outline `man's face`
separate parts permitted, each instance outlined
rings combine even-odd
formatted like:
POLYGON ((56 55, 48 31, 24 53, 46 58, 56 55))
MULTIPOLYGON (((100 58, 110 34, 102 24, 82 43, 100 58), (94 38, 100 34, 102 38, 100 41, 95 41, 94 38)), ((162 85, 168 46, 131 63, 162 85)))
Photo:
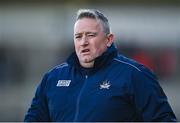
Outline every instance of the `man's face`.
POLYGON ((102 25, 100 22, 100 20, 97 20, 89 18, 82 18, 75 23, 74 28, 74 42, 76 53, 81 64, 85 63, 89 63, 93 62, 94 63, 95 58, 96 58, 102 54, 102 53, 106 51, 107 47, 108 40, 105 33, 104 33, 102 25))

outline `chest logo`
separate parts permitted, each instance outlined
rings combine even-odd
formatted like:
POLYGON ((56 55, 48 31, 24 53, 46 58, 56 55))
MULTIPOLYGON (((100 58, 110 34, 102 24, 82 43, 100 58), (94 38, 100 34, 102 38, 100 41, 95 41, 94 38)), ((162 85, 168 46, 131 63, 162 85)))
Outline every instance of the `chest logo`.
POLYGON ((100 89, 109 89, 111 85, 110 82, 111 81, 106 80, 101 83, 103 84, 100 84, 100 89))
POLYGON ((59 87, 61 86, 65 87, 68 87, 70 85, 71 81, 72 80, 58 80, 57 85, 55 86, 59 87))

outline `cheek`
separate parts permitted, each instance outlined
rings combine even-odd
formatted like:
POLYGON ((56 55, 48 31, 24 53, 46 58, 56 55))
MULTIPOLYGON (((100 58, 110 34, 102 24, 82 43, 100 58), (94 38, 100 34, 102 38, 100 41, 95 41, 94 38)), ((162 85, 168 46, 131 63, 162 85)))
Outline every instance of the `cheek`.
POLYGON ((106 47, 106 45, 104 41, 97 43, 95 47, 96 47, 97 50, 104 50, 106 47))
POLYGON ((76 52, 79 50, 79 46, 78 43, 74 43, 74 45, 76 52))
POLYGON ((94 54, 98 55, 103 53, 106 49, 106 45, 104 43, 102 44, 96 44, 93 49, 94 54))

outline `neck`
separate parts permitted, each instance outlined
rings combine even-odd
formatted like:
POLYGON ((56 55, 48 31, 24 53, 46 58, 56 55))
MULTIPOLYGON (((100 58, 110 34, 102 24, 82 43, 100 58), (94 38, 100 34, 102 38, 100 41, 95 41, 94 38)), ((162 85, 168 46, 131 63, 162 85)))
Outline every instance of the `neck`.
POLYGON ((80 63, 81 66, 85 68, 92 68, 94 65, 94 61, 87 63, 80 63))

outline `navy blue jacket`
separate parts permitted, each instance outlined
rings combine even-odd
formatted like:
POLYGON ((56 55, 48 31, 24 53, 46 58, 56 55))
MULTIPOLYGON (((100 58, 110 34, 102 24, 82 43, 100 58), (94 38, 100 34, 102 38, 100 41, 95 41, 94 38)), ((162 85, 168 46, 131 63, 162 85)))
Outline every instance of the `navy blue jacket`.
POLYGON ((25 117, 24 121, 61 121, 65 122, 70 121, 116 121, 176 121, 176 118, 167 100, 167 98, 159 84, 155 75, 142 65, 117 53, 117 49, 112 45, 108 50, 95 60, 95 64, 93 68, 89 69, 82 68, 79 63, 78 59, 75 53, 74 53, 68 58, 67 62, 57 66, 46 74, 37 89, 35 96, 32 101, 32 103, 25 117))

